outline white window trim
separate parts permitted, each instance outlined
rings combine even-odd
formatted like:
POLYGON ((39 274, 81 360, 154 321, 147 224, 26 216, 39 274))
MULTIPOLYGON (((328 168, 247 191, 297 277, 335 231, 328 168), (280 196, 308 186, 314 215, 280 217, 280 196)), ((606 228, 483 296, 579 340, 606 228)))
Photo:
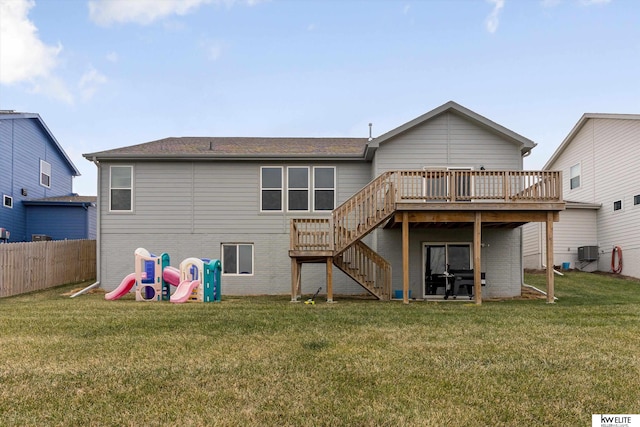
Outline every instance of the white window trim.
POLYGON ((3 207, 11 209, 13 209, 13 197, 8 195, 3 195, 3 207), (10 206, 7 205, 7 200, 10 200, 10 206))
POLYGON ((311 169, 309 166, 287 166, 286 192, 286 196, 287 212, 298 213, 310 212, 310 206, 312 202, 311 175, 310 177, 311 169), (307 169, 307 183, 306 190, 308 195, 307 200, 307 208, 304 210, 301 209, 291 210, 289 206, 289 191, 304 190, 304 188, 291 188, 289 184, 289 169, 307 169))
POLYGON ((617 199, 619 200, 614 200, 612 204, 612 212, 619 212, 624 210, 624 206, 625 204, 623 199, 617 199), (615 204, 618 202, 620 202, 620 209, 615 209, 615 204))
POLYGON ((313 179, 312 188, 311 203, 312 209, 314 213, 325 213, 333 211, 336 207, 337 189, 336 190, 337 185, 336 168, 335 166, 314 166, 312 169, 313 179), (330 190, 330 188, 321 187, 317 187, 315 181, 315 169, 333 169, 333 183, 334 185, 332 189, 334 194, 333 201, 333 208, 330 210, 315 210, 315 190, 330 190))
POLYGON ((246 242, 226 242, 221 244, 221 264, 222 270, 221 275, 228 277, 250 277, 255 275, 255 244, 246 242), (242 245, 251 246, 251 274, 229 273, 224 273, 224 246, 236 246, 236 256, 238 261, 236 267, 239 268, 239 258, 240 260, 239 251, 239 247, 242 245))
POLYGON ((39 179, 40 185, 46 188, 51 188, 52 176, 52 171, 51 164, 41 159, 40 160, 40 172, 39 179), (48 176, 49 180, 49 185, 44 184, 42 178, 43 174, 44 175, 48 176), (48 168, 48 171, 44 170, 48 168))
POLYGON ((260 166, 259 179, 260 183, 259 194, 259 211, 262 213, 280 213, 284 212, 285 197, 284 192, 285 188, 284 173, 284 166, 272 166, 266 165, 264 166, 260 166), (271 169, 280 169, 281 173, 281 187, 279 188, 281 195, 281 205, 279 210, 263 210, 263 190, 276 190, 276 188, 264 188, 262 182, 263 173, 262 172, 264 168, 271 169))
POLYGON ((110 213, 130 213, 134 212, 134 169, 133 165, 110 165, 109 171, 108 184, 108 208, 110 213), (112 210, 111 195, 113 189, 127 189, 131 190, 131 210, 112 210), (131 187, 117 187, 113 188, 111 185, 111 180, 112 168, 115 167, 126 167, 130 168, 131 174, 131 187))

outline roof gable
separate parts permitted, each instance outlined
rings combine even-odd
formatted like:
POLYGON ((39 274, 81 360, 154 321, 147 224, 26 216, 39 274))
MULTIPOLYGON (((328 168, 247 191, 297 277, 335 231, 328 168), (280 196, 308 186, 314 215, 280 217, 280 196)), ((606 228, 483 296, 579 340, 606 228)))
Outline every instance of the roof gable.
POLYGON ((33 113, 20 113, 6 110, 4 111, 0 111, 0 120, 30 119, 35 120, 42 128, 52 144, 59 152, 71 170, 74 177, 75 176, 80 176, 81 174, 60 144, 41 118, 39 114, 33 113))
POLYGON ((376 148, 397 136, 442 114, 447 112, 451 112, 460 116, 474 123, 479 126, 499 135, 515 144, 519 146, 523 155, 536 146, 534 142, 470 110, 452 101, 450 101, 390 131, 376 138, 369 144, 371 148, 376 148))
POLYGON ((584 113, 556 150, 545 164, 542 170, 548 170, 566 149, 575 137, 590 119, 605 119, 628 120, 640 120, 640 114, 616 114, 594 113, 584 113))

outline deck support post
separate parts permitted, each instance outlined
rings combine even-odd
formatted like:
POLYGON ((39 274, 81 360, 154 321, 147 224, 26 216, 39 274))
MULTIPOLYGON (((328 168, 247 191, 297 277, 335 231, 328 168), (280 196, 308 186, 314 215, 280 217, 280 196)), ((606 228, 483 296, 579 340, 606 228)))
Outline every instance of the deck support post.
POLYGON ((481 270, 482 270, 481 257, 481 235, 482 221, 481 212, 477 211, 475 212, 474 227, 474 234, 473 243, 474 247, 473 251, 474 255, 473 265, 474 269, 474 284, 475 304, 480 305, 482 301, 481 270))
POLYGON ((546 271, 547 299, 547 303, 554 303, 555 299, 554 294, 554 254, 553 231, 553 212, 547 212, 546 227, 546 252, 547 256, 546 263, 547 264, 546 271))
POLYGON ((327 257, 326 260, 326 270, 327 302, 332 304, 333 300, 333 286, 332 275, 333 257, 327 257))
POLYGON ((403 280, 403 303, 408 304, 409 302, 409 231, 408 212, 404 211, 402 218, 402 258, 403 280))
POLYGON ((291 302, 298 302, 298 299, 301 282, 301 265, 295 257, 291 257, 291 302))

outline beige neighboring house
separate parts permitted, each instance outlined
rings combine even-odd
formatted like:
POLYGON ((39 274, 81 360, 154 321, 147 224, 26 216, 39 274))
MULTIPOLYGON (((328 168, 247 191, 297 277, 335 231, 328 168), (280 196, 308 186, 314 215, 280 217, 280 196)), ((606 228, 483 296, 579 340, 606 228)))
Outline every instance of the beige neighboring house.
MULTIPOLYGON (((569 263, 570 267, 586 271, 611 271, 612 254, 614 247, 619 247, 623 255, 622 274, 640 278, 640 180, 640 114, 596 114, 588 113, 583 115, 542 169, 563 171, 563 194, 566 204, 566 210, 560 212, 560 221, 554 225, 554 265, 569 263)), ((542 268, 546 259, 544 239, 545 223, 529 223, 523 226, 523 252, 525 268, 542 268)), ((616 250, 616 266, 618 266, 618 255, 616 250)))

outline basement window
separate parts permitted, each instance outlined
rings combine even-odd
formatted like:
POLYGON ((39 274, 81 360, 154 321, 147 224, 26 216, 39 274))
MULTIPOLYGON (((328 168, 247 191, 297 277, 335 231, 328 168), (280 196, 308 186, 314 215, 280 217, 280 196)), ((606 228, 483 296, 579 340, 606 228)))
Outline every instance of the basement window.
POLYGON ((253 275, 253 244, 249 243, 245 244, 229 243, 222 243, 222 273, 225 275, 253 275))
POLYGON ((3 206, 9 208, 13 208, 13 199, 12 197, 7 195, 3 195, 3 206))

